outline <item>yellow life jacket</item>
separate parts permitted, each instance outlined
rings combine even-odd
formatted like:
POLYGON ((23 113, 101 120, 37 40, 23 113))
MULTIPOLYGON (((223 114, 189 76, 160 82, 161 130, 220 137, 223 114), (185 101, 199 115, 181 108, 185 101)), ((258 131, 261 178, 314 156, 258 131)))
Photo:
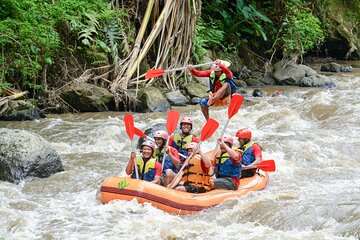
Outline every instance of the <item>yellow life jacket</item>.
POLYGON ((189 161, 188 165, 184 168, 183 172, 183 176, 181 180, 181 184, 189 186, 203 187, 207 191, 211 190, 210 189, 210 177, 207 171, 205 174, 201 166, 201 157, 198 153, 189 161))
POLYGON ((174 135, 173 144, 172 142, 172 147, 176 148, 178 151, 180 153, 186 156, 187 156, 187 153, 186 148, 187 144, 188 144, 192 142, 193 135, 191 134, 182 139, 181 140, 181 135, 178 133, 174 135))
MULTIPOLYGON (((144 166, 144 161, 142 157, 138 157, 136 160, 136 164, 138 169, 139 179, 147 181, 153 181, 155 176, 156 171, 155 168, 156 159, 154 158, 149 159, 144 166)), ((132 178, 136 178, 136 175, 134 170, 132 176, 132 178)))

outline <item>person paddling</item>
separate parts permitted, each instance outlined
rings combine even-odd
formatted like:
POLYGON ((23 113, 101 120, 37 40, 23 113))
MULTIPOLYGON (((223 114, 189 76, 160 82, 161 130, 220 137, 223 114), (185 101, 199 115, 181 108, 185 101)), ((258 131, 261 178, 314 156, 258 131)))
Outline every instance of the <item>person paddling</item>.
POLYGON ((154 152, 155 146, 154 142, 148 141, 144 141, 141 146, 141 150, 142 156, 137 158, 135 152, 131 152, 130 159, 127 165, 125 170, 127 175, 131 175, 131 178, 136 178, 134 163, 134 159, 136 158, 136 163, 139 175, 139 179, 157 184, 159 184, 162 171, 162 167, 160 163, 156 161, 156 159, 152 157, 154 152))
POLYGON ((213 161, 213 169, 216 178, 211 178, 211 185, 212 189, 220 189, 233 190, 237 190, 239 185, 241 174, 241 154, 232 149, 233 143, 233 136, 226 135, 220 139, 218 139, 220 147, 220 151, 217 152, 213 161))
POLYGON ((262 162, 262 150, 260 146, 256 143, 251 142, 252 134, 252 132, 248 129, 244 128, 237 130, 236 137, 237 137, 240 144, 240 147, 236 150, 242 154, 242 165, 244 166, 242 172, 241 176, 242 178, 249 177, 253 177, 256 172, 256 166, 262 162))
POLYGON ((211 162, 209 158, 205 157, 203 153, 198 149, 198 143, 192 142, 187 145, 186 149, 189 155, 196 151, 194 156, 189 161, 187 166, 183 169, 182 176, 180 183, 173 183, 176 185, 175 190, 184 191, 194 193, 203 193, 210 190, 210 178, 209 171, 211 166, 211 162))
POLYGON ((155 158, 161 165, 164 158, 164 153, 166 153, 165 161, 160 183, 161 185, 166 186, 172 181, 178 171, 178 168, 180 164, 180 157, 178 153, 177 149, 174 148, 166 145, 168 137, 168 133, 165 131, 161 130, 154 132, 154 137, 155 143, 157 147, 155 150, 154 155, 155 158))
MULTIPOLYGON (((192 118, 188 117, 183 117, 180 122, 180 125, 181 133, 177 133, 172 136, 169 140, 169 146, 171 146, 177 149, 179 153, 185 156, 189 156, 187 154, 186 147, 188 143, 193 142, 199 142, 198 138, 195 135, 191 134, 191 131, 193 126, 193 122, 192 118)), ((181 160, 184 161, 184 159, 182 156, 181 160)))
POLYGON ((194 76, 199 77, 208 77, 210 86, 209 94, 208 98, 201 98, 200 103, 201 110, 206 120, 209 118, 209 106, 224 106, 229 104, 230 100, 232 94, 236 92, 236 86, 233 80, 233 74, 228 68, 230 63, 226 62, 228 66, 222 63, 218 58, 214 65, 209 70, 201 71, 194 69, 191 64, 187 66, 188 71, 194 76))

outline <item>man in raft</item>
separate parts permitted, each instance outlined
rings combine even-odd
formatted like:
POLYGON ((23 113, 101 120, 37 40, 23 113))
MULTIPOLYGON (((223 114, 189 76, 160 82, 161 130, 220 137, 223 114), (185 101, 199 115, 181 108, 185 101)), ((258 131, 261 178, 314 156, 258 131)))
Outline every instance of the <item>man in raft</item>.
POLYGON ((239 185, 241 174, 241 154, 232 149, 233 143, 233 136, 226 135, 219 140, 220 150, 216 154, 213 160, 213 170, 216 178, 211 178, 211 188, 214 189, 237 190, 239 185))
POLYGON ((178 171, 178 168, 180 164, 180 157, 177 150, 174 148, 166 145, 168 137, 168 135, 166 131, 161 130, 154 132, 154 137, 155 143, 157 147, 155 150, 154 155, 155 159, 161 164, 164 159, 164 153, 166 153, 166 155, 160 183, 161 185, 166 186, 174 179, 175 175, 178 171))
POLYGON ((156 160, 153 156, 155 145, 152 141, 144 141, 141 146, 141 150, 142 156, 137 158, 135 152, 131 152, 130 159, 126 167, 126 174, 131 175, 131 179, 132 178, 136 179, 136 174, 134 164, 134 159, 136 158, 136 162, 139 179, 151 182, 156 184, 160 184, 160 179, 162 172, 162 167, 160 163, 156 161, 156 160))
POLYGON ((191 155, 195 151, 196 151, 193 156, 189 161, 187 166, 183 169, 182 176, 180 183, 178 181, 174 183, 175 187, 175 190, 184 191, 194 193, 203 193, 210 190, 210 178, 209 171, 211 166, 211 162, 209 158, 204 158, 205 154, 201 153, 199 149, 198 143, 192 142, 187 145, 186 150, 188 151, 188 155, 191 155))
POLYGON ((225 106, 229 104, 230 100, 232 94, 236 92, 236 86, 233 80, 232 81, 233 76, 232 72, 228 68, 230 65, 230 63, 225 61, 226 65, 222 63, 218 58, 214 65, 209 70, 201 71, 193 69, 192 65, 187 66, 188 71, 194 76, 199 77, 209 77, 209 81, 210 87, 209 94, 208 98, 201 98, 200 103, 201 110, 206 120, 209 118, 209 106, 225 106))
MULTIPOLYGON (((169 140, 169 146, 171 146, 177 149, 179 153, 185 156, 187 156, 187 154, 186 147, 188 143, 195 142, 199 142, 198 138, 195 135, 191 134, 192 126, 193 126, 193 122, 192 118, 186 116, 181 119, 180 124, 181 133, 177 133, 172 136, 169 140)), ((180 160, 184 161, 184 157, 180 160)))
POLYGON ((260 146, 256 143, 253 143, 251 140, 252 136, 252 132, 248 129, 244 128, 237 130, 236 137, 237 137, 240 144, 240 146, 236 151, 240 152, 242 156, 242 164, 244 168, 242 171, 241 176, 243 178, 248 177, 252 177, 256 172, 256 166, 262 162, 262 150, 260 146))

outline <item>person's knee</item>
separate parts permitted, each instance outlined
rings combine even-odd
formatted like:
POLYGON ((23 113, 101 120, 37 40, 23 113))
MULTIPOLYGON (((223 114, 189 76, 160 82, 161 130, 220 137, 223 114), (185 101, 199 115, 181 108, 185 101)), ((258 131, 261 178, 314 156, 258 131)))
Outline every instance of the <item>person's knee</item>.
POLYGON ((170 169, 166 169, 165 171, 165 175, 167 178, 172 177, 175 175, 173 171, 170 169))
POLYGON ((200 103, 200 105, 205 107, 208 108, 209 107, 208 104, 208 99, 204 98, 202 98, 199 103, 200 103))

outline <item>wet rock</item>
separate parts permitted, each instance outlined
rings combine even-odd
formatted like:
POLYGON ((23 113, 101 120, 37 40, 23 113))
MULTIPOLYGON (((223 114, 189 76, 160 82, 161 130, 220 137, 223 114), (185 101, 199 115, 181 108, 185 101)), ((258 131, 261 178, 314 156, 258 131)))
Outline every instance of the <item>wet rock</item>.
POLYGON ((345 67, 339 64, 335 63, 327 63, 329 64, 325 64, 321 65, 321 69, 319 70, 326 72, 351 72, 352 68, 351 66, 347 66, 345 67))
POLYGON ((258 89, 255 89, 252 94, 253 97, 262 97, 263 96, 263 92, 258 89))
POLYGON ((316 75, 314 76, 306 77, 300 80, 299 82, 299 86, 306 87, 325 87, 329 88, 334 87, 336 86, 335 82, 330 79, 329 77, 321 75, 316 75))
POLYGON ((12 182, 16 183, 24 179, 35 177, 45 178, 50 176, 57 172, 64 171, 59 155, 50 145, 45 139, 38 135, 24 130, 17 130, 2 128, 0 128, 0 180, 12 182))
POLYGON ((305 73, 305 77, 308 77, 317 75, 317 72, 313 69, 305 65, 301 64, 299 64, 299 67, 303 69, 304 69, 305 73))
POLYGON ((193 97, 191 100, 191 104, 195 105, 200 103, 201 98, 197 97, 193 97))
POLYGON ((274 79, 270 76, 269 75, 265 75, 264 77, 259 80, 266 85, 276 85, 276 83, 275 79, 274 79))
POLYGON ((99 87, 89 84, 84 83, 76 85, 71 85, 63 90, 60 95, 62 99, 66 102, 72 107, 78 111, 83 112, 99 112, 103 111, 114 110, 114 96, 110 92, 110 91, 104 88, 99 87))
POLYGON ((259 79, 256 79, 250 78, 245 80, 248 86, 258 87, 266 85, 259 79))
POLYGON ((209 88, 199 83, 193 82, 187 83, 189 84, 184 85, 184 87, 187 93, 191 98, 196 97, 201 97, 199 98, 206 97, 208 96, 207 90, 208 92, 209 88))
POLYGON ((298 85, 297 82, 298 82, 303 78, 305 77, 306 73, 304 69, 295 63, 293 62, 289 62, 287 63, 283 61, 280 61, 274 65, 274 69, 273 76, 274 78, 279 84, 284 85, 298 85))
POLYGON ((189 104, 189 101, 184 95, 183 96, 179 90, 171 92, 167 93, 166 92, 166 97, 170 104, 170 105, 175 106, 185 106, 188 102, 189 104))
POLYGON ((163 94, 161 90, 153 86, 152 86, 145 88, 139 99, 141 103, 137 106, 137 110, 141 112, 165 112, 169 110, 170 110, 170 105, 169 103, 163 94))
POLYGON ((26 101, 20 100, 13 101, 13 100, 4 99, 0 104, 0 120, 5 121, 18 121, 33 120, 38 119, 45 118, 45 115, 41 112, 39 108, 35 107, 32 103, 26 101))

